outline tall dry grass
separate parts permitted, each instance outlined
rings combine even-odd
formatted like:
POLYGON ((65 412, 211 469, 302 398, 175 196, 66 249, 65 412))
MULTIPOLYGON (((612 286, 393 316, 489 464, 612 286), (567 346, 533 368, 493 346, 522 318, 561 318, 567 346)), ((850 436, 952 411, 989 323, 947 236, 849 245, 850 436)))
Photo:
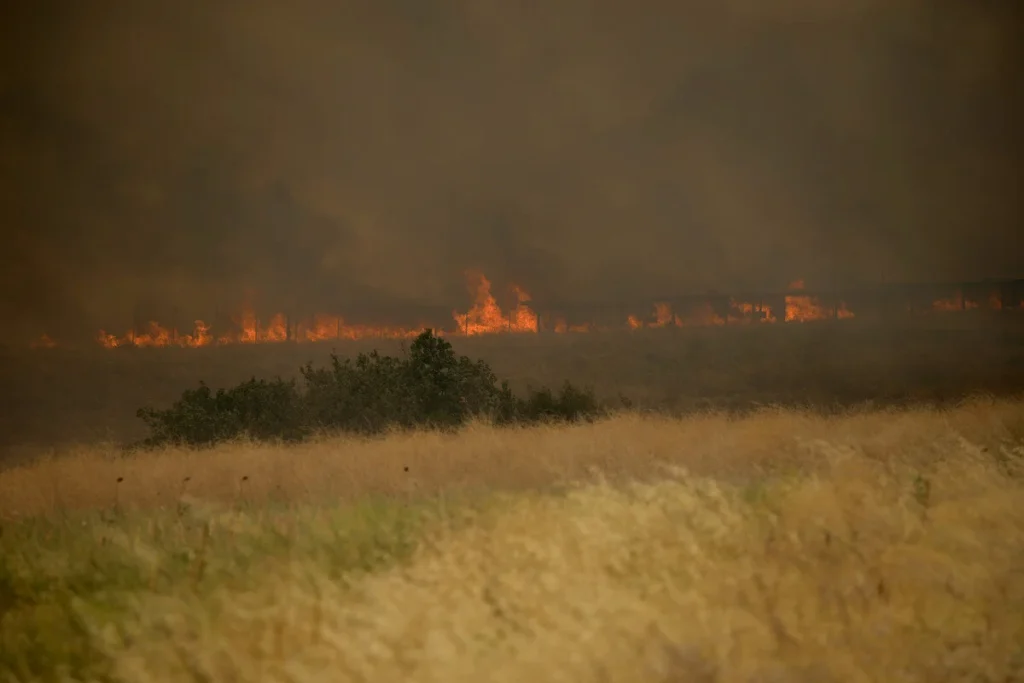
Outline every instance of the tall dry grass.
MULTIPOLYGON (((777 411, 738 421, 712 416, 675 421, 625 415, 596 425, 503 432, 479 427, 451 437, 421 434, 374 441, 331 440, 294 448, 236 445, 197 453, 163 452, 121 461, 93 451, 0 474, 0 501, 8 518, 113 505, 113 481, 123 476, 119 515, 82 531, 151 583, 73 596, 74 613, 103 667, 91 670, 120 681, 1024 681, 1024 449, 1024 403, 979 401, 948 411, 866 413, 828 419, 777 411), (459 490, 507 491, 494 504, 436 517, 418 530, 415 548, 402 562, 381 564, 368 573, 338 576, 317 555, 339 538, 325 499, 355 499, 370 491, 426 502, 459 490), (201 530, 180 578, 158 578, 173 558, 160 515, 184 477, 190 476, 188 499, 208 503, 188 513, 201 530), (526 492, 575 480, 578 485, 554 495, 526 492), (234 575, 224 568, 248 552, 247 571, 234 575), (271 518, 259 512, 274 500, 292 501, 271 518), (267 535, 289 539, 285 545, 254 542, 267 535), (244 494, 237 489, 242 475, 253 485, 244 494)), ((51 552, 39 567, 60 566, 51 552)))
POLYGON ((597 469, 612 479, 646 477, 665 464, 684 467, 695 475, 747 481, 780 471, 812 471, 823 463, 816 442, 845 444, 872 458, 928 461, 941 457, 954 433, 995 452, 1006 442, 1024 438, 1024 413, 1019 402, 977 399, 952 410, 911 409, 857 412, 829 418, 791 410, 767 410, 746 419, 711 413, 682 419, 624 414, 590 425, 504 429, 474 424, 454 435, 426 432, 393 435, 383 439, 333 438, 289 446, 239 442, 205 450, 165 449, 125 457, 116 445, 71 449, 0 472, 0 517, 34 515, 55 511, 120 506, 126 508, 172 506, 182 494, 221 503, 300 500, 328 501, 374 495, 428 495, 460 488, 484 491, 534 489, 576 481, 597 469))

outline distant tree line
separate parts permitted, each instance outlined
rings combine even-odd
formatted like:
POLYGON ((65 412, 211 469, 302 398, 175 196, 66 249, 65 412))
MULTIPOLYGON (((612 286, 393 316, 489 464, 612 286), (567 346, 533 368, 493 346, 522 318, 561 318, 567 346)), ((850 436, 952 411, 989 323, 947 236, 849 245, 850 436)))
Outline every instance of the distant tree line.
POLYGON ((296 381, 252 379, 231 388, 214 390, 201 381, 198 388, 186 390, 168 409, 139 408, 137 415, 149 428, 149 436, 138 445, 144 447, 171 445, 206 446, 244 436, 259 440, 299 441, 323 432, 375 435, 394 429, 454 429, 474 418, 487 420, 498 425, 530 424, 548 421, 572 422, 591 419, 605 412, 590 389, 580 389, 566 382, 558 392, 545 387, 527 390, 525 397, 514 395, 506 381, 499 382, 486 362, 456 355, 451 344, 428 329, 416 338, 402 357, 381 356, 377 351, 359 355, 354 361, 332 354, 329 367, 314 368, 310 362, 301 368, 302 384, 296 381))

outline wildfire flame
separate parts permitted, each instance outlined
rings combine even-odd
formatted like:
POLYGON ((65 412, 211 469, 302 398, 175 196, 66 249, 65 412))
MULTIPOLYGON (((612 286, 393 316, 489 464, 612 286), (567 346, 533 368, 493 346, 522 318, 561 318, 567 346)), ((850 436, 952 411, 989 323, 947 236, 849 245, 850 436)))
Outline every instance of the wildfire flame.
MULTIPOLYGON (((933 302, 932 309, 937 312, 946 312, 978 309, 980 306, 978 302, 964 297, 961 291, 956 291, 952 297, 937 300, 933 302)), ((1002 309, 1001 300, 996 293, 992 293, 988 300, 990 307, 997 310, 1002 309)))
POLYGON ((177 346, 186 347, 197 347, 206 346, 214 342, 207 325, 202 320, 197 320, 192 333, 178 334, 175 330, 166 328, 154 321, 149 322, 145 331, 139 332, 130 331, 120 336, 101 330, 97 336, 97 340, 99 344, 108 348, 114 348, 131 345, 142 347, 177 346))
MULTIPOLYGON (((143 327, 118 335, 101 330, 96 337, 97 343, 106 348, 131 347, 174 347, 192 348, 230 344, 278 343, 287 341, 310 342, 372 338, 402 339, 416 337, 424 327, 384 326, 348 323, 342 316, 318 314, 307 320, 291 322, 283 313, 261 320, 249 306, 232 320, 234 330, 214 335, 210 325, 202 320, 195 320, 192 330, 183 333, 152 320, 143 327)), ((802 293, 804 281, 798 280, 789 284, 788 292, 777 301, 785 307, 779 317, 767 303, 731 300, 718 306, 705 302, 692 306, 687 310, 675 310, 669 302, 655 302, 649 316, 627 315, 624 327, 631 330, 778 322, 780 318, 788 324, 820 320, 853 318, 854 314, 843 301, 828 306, 812 296, 802 293)), ((510 311, 503 311, 492 291, 492 283, 480 271, 467 271, 467 286, 473 297, 473 303, 467 312, 451 312, 456 328, 450 334, 468 336, 503 333, 538 333, 541 327, 537 313, 530 307, 531 297, 525 289, 513 284, 508 288, 516 301, 510 311)), ((938 312, 978 309, 982 305, 957 291, 953 296, 932 302, 931 309, 938 312)), ((608 329, 589 322, 568 324, 564 317, 555 317, 548 329, 557 334, 593 332, 608 329)), ((53 348, 59 345, 49 336, 44 334, 31 343, 32 348, 53 348)), ((985 302, 987 309, 997 310, 1004 308, 1000 294, 992 292, 985 302)))
MULTIPOLYGON (((831 311, 822 305, 817 299, 804 295, 786 295, 785 300, 785 322, 802 322, 825 319, 832 317, 838 319, 847 319, 855 316, 848 308, 845 303, 841 302, 834 307, 831 311)), ((804 280, 797 280, 789 284, 790 291, 799 291, 804 289, 804 280)))
POLYGON ((777 320, 770 306, 761 303, 755 304, 748 302, 738 302, 731 299, 729 321, 732 322, 748 322, 753 321, 765 323, 775 323, 777 320))
POLYGON ((361 324, 347 324, 343 317, 330 315, 316 315, 309 324, 299 323, 297 339, 312 342, 336 339, 354 340, 365 338, 413 338, 421 332, 423 328, 412 328, 397 326, 376 326, 361 324))
POLYGON ((538 331, 538 317, 528 304, 531 299, 528 292, 513 284, 512 290, 517 299, 517 306, 505 316, 491 292, 491 283, 481 272, 469 271, 467 276, 470 289, 475 295, 475 303, 468 312, 464 314, 454 311, 452 315, 457 325, 458 332, 469 336, 502 332, 534 333, 538 331))

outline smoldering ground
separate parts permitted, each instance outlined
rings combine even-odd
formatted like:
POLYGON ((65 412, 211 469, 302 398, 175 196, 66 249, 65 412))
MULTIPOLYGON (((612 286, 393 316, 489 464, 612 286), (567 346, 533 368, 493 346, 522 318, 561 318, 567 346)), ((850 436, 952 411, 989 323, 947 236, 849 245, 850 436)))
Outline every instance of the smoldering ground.
POLYGON ((462 303, 464 268, 483 268, 497 283, 518 282, 536 295, 566 301, 651 296, 691 290, 777 287, 798 276, 814 286, 1018 275, 1024 262, 1017 235, 1022 213, 1016 194, 1021 159, 1020 14, 1012 2, 744 0, 697 2, 394 0, 282 3, 254 0, 196 4, 48 1, 7 10, 0 98, 4 241, 0 262, 4 318, 53 333, 126 321, 140 301, 206 312, 211 300, 230 305, 252 295, 268 305, 401 306, 462 303))

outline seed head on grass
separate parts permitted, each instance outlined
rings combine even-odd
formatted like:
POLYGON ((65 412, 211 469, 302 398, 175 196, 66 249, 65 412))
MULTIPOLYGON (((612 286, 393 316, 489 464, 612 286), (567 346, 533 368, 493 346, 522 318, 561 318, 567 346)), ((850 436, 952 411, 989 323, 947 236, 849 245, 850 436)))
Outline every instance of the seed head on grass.
POLYGON ((121 511, 120 487, 124 480, 124 476, 118 476, 115 481, 115 486, 114 499, 111 511, 115 516, 119 515, 121 511))
POLYGON ((235 496, 235 504, 236 508, 242 508, 246 503, 248 498, 247 493, 249 486, 248 486, 250 479, 248 475, 244 475, 238 479, 235 496))

